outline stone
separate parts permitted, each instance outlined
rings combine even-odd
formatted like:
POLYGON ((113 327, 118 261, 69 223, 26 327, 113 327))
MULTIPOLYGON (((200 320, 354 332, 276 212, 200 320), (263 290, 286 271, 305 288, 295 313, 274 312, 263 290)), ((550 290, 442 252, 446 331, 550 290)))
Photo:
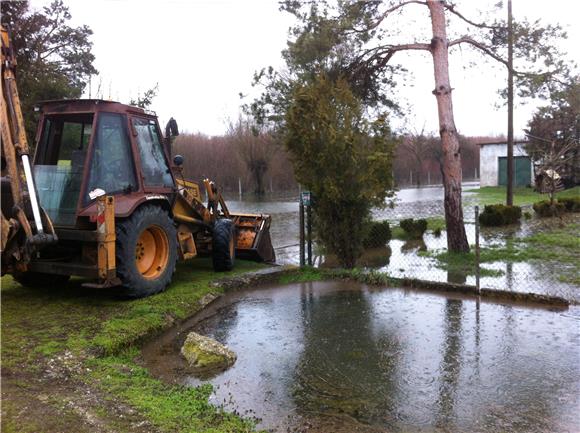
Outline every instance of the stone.
POLYGON ((187 337, 181 349, 181 353, 187 361, 194 373, 197 372, 201 373, 222 371, 228 368, 234 364, 237 358, 236 354, 225 346, 209 337, 203 336, 194 332, 190 332, 187 337))

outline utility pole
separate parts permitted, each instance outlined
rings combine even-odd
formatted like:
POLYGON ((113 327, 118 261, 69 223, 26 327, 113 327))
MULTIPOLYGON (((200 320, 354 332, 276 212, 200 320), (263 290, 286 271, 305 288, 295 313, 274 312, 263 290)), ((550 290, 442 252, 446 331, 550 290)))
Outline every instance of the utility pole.
POLYGON ((513 206, 514 169, 514 162, 513 147, 514 143, 513 130, 513 108, 514 104, 513 83, 513 37, 512 14, 512 1, 508 0, 508 122, 507 145, 507 190, 506 205, 513 206))

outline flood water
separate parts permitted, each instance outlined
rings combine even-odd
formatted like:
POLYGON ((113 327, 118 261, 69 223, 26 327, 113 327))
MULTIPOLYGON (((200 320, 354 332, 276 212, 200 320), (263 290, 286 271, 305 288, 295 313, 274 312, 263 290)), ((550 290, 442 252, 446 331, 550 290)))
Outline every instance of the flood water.
MULTIPOLYGON (((358 262, 359 266, 377 269, 394 277, 416 278, 433 281, 475 285, 475 273, 450 273, 437 267, 437 261, 419 253, 447 249, 446 236, 444 231, 438 238, 428 231, 423 237, 423 242, 412 241, 408 242, 392 239, 387 247, 369 252, 358 262)), ((529 292, 561 297, 573 301, 580 302, 580 291, 578 286, 562 281, 559 277, 563 275, 572 275, 575 268, 568 263, 552 262, 504 262, 484 263, 482 267, 492 272, 481 276, 481 287, 522 292, 529 292)), ((242 212, 264 213, 272 215, 271 236, 279 264, 299 264, 299 222, 297 193, 285 197, 263 201, 227 201, 231 210, 242 212)), ((393 227, 403 218, 440 217, 444 216, 442 186, 422 187, 397 191, 394 208, 376 209, 372 216, 378 220, 387 219, 393 227)), ((569 214, 560 222, 544 218, 522 219, 522 223, 506 227, 481 229, 480 244, 484 247, 503 245, 508 241, 552 229, 566 219, 579 223, 580 214, 569 214)), ((475 203, 474 193, 467 191, 478 187, 478 183, 463 183, 464 221, 469 244, 475 245, 474 207, 475 203)), ((314 252, 314 265, 337 266, 330 258, 320 255, 315 245, 314 252)))
POLYGON ((580 432, 580 309, 550 310, 518 305, 501 305, 453 295, 445 296, 399 289, 377 289, 354 283, 333 281, 295 284, 231 293, 215 302, 180 328, 171 330, 146 346, 143 352, 146 364, 154 374, 168 381, 194 386, 208 381, 214 385, 213 403, 262 419, 257 427, 283 432, 580 432), (190 329, 212 337, 225 344, 238 354, 238 360, 230 370, 204 380, 189 376, 179 353, 180 346, 190 329))

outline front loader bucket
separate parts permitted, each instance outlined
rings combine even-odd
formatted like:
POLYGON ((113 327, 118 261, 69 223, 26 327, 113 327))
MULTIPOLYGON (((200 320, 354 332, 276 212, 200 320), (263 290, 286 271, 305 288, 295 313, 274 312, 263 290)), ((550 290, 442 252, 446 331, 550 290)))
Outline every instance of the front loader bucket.
POLYGON ((269 263, 274 263, 276 259, 269 232, 271 221, 271 216, 267 215, 247 214, 229 214, 234 223, 237 231, 236 256, 241 258, 269 263))

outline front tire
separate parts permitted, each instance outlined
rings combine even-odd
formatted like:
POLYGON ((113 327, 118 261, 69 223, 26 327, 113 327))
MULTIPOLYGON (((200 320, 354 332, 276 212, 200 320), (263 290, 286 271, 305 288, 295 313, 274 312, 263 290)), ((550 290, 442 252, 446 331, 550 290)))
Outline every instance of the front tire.
POLYGON ((214 222, 212 242, 212 258, 214 270, 218 272, 231 271, 233 268, 235 260, 235 227, 232 221, 228 219, 220 219, 214 222))
POLYGON ((116 234, 116 269, 117 275, 121 281, 126 295, 133 298, 139 298, 148 296, 164 291, 171 281, 174 272, 177 259, 177 235, 174 222, 162 208, 155 206, 144 206, 139 208, 127 219, 117 223, 116 234))

